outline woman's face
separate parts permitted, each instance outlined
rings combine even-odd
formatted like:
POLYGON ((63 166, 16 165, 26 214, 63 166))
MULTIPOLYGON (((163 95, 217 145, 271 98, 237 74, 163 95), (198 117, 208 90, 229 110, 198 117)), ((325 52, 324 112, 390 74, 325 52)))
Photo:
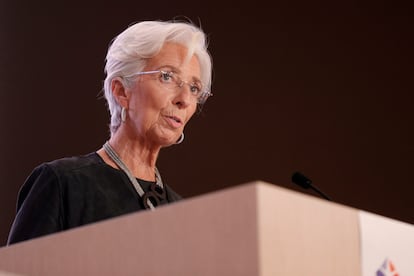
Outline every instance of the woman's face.
MULTIPOLYGON (((129 99, 128 106, 128 110, 126 123, 128 124, 136 138, 151 146, 167 146, 175 143, 183 132, 186 124, 195 112, 197 105, 197 99, 192 95, 189 85, 175 86, 173 90, 166 89, 160 81, 159 74, 148 74, 139 76, 134 87, 126 90, 129 99)), ((190 83, 200 79, 200 66, 197 57, 193 55, 190 60, 186 59, 187 53, 187 48, 179 44, 173 43, 166 43, 158 54, 149 60, 144 71, 163 70, 168 71, 172 71, 184 81, 190 83)))

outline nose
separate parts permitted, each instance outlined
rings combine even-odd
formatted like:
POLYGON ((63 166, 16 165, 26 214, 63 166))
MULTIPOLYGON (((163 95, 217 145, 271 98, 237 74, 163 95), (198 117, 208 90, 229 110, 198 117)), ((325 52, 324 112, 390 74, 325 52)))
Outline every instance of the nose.
POLYGON ((179 80, 181 81, 177 82, 177 86, 180 88, 182 88, 184 85, 185 84, 187 83, 183 80, 179 80))
POLYGON ((181 81, 178 85, 178 87, 176 93, 176 94, 173 100, 173 104, 178 106, 180 108, 185 108, 190 105, 192 100, 193 100, 193 95, 192 97, 189 85, 185 85, 186 83, 185 81, 181 81))

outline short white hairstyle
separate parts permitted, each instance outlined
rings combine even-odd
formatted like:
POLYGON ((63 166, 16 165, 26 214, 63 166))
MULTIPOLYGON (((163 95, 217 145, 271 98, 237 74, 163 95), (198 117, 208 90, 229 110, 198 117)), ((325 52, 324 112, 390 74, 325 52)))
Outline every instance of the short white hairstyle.
POLYGON ((195 55, 198 59, 200 66, 201 80, 206 90, 210 91, 212 75, 212 62, 211 57, 207 49, 207 41, 205 33, 198 27, 188 22, 160 21, 143 21, 130 26, 112 40, 107 53, 105 68, 106 77, 104 81, 104 93, 105 97, 111 117, 110 124, 110 131, 112 136, 119 127, 121 123, 121 107, 114 97, 112 92, 111 83, 114 78, 120 77, 124 79, 124 85, 129 86, 132 84, 125 77, 144 70, 148 60, 158 54, 166 42, 172 42, 180 44, 184 46, 188 49, 188 57, 195 55))

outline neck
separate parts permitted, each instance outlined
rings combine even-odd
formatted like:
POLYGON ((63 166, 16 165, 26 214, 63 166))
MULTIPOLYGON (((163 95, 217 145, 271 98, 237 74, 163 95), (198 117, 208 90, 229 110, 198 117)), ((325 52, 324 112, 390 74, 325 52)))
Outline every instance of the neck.
MULTIPOLYGON (((133 139, 124 133, 121 128, 109 139, 110 145, 133 175, 138 178, 150 181, 155 181, 155 168, 158 155, 161 147, 154 147, 138 139, 133 139)), ((117 168, 117 166, 102 148, 98 152, 107 164, 117 168)))

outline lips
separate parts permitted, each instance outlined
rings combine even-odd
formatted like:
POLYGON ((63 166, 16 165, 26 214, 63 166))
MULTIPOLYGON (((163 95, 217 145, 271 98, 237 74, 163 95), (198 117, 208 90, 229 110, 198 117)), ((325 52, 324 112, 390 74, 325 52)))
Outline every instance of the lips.
POLYGON ((167 116, 170 118, 174 120, 179 123, 181 123, 181 119, 175 116, 167 116))
POLYGON ((182 120, 178 117, 173 115, 165 115, 164 117, 169 125, 174 128, 178 128, 182 126, 183 124, 182 120))

